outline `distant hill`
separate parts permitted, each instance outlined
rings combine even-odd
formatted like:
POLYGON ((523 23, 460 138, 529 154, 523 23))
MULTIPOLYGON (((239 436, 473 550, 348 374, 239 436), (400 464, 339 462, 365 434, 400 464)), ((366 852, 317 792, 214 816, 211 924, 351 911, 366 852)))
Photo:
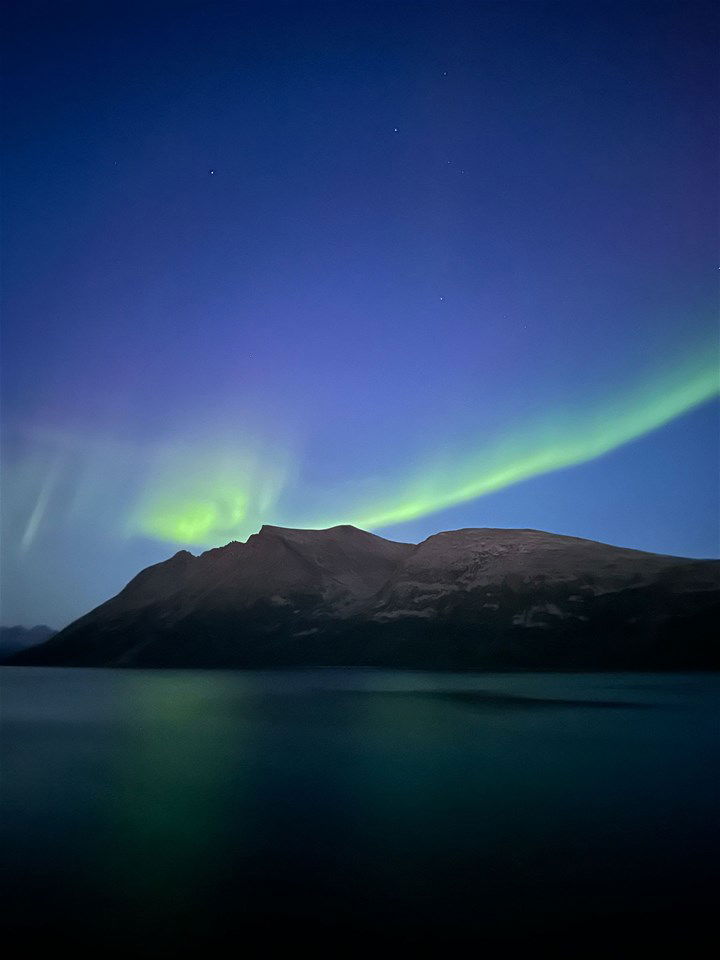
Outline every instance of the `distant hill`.
POLYGON ((316 531, 265 526, 245 543, 233 542, 195 557, 186 550, 139 573, 119 594, 59 632, 47 642, 14 656, 13 663, 150 667, 252 667, 346 665, 462 670, 545 669, 713 669, 720 667, 720 646, 715 638, 720 607, 720 561, 663 556, 532 530, 466 529, 437 534, 417 545, 393 542, 347 525, 316 531))
POLYGON ((17 652, 45 642, 57 632, 53 629, 45 625, 40 625, 29 628, 17 625, 8 627, 0 627, 0 663, 17 652))

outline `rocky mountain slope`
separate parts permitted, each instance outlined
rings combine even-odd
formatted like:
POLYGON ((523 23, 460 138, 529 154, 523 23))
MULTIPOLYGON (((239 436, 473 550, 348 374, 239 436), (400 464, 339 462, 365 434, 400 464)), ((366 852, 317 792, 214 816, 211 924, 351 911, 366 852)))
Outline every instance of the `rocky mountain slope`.
POLYGON ((320 665, 358 665, 445 669, 709 669, 720 667, 719 644, 713 639, 720 609, 720 561, 661 556, 533 530, 466 529, 437 534, 417 545, 389 541, 347 525, 318 531, 265 527, 245 543, 234 542, 196 557, 186 551, 141 572, 117 595, 36 648, 16 655, 13 663, 36 664, 170 667, 245 667, 320 665))

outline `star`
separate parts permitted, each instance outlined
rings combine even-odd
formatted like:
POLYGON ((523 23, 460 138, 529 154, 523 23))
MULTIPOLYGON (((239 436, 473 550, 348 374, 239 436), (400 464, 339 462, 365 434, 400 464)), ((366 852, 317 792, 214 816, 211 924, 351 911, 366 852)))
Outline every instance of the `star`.
POLYGON ((394 129, 394 132, 398 133, 396 132, 398 132, 398 128, 396 126, 394 129))
POLYGON ((209 173, 211 174, 209 175, 214 175, 215 172, 214 169, 210 169, 209 173))

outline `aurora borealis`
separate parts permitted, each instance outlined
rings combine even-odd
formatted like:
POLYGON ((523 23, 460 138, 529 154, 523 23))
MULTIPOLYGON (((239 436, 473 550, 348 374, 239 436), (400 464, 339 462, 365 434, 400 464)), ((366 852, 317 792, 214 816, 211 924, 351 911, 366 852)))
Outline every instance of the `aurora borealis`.
POLYGON ((459 526, 532 526, 666 553, 718 555, 718 444, 717 16, 712 4, 434 3, 119 3, 21 6, 10 15, 7 44, 2 415, 3 523, 3 622, 63 624, 109 596, 141 568, 182 548, 203 549, 250 536, 263 524, 322 527, 347 522, 407 541, 459 526))
POLYGON ((210 450, 202 455, 200 474, 187 465, 192 459, 191 449, 169 466, 143 493, 144 503, 131 522, 128 530, 170 542, 206 547, 233 539, 245 539, 267 521, 287 526, 326 527, 349 522, 361 528, 375 530, 421 518, 545 473, 592 460, 661 426, 717 396, 720 388, 712 351, 709 347, 694 358, 694 364, 680 364, 654 383, 645 384, 593 407, 560 413, 539 422, 524 424, 521 432, 510 432, 498 442, 474 450, 470 438, 465 448, 442 461, 420 464, 414 474, 385 478, 372 497, 355 499, 352 491, 315 490, 316 514, 284 506, 282 480, 249 457, 222 465, 222 449, 232 448, 230 441, 214 455, 210 450), (333 504, 333 512, 322 512, 322 504, 333 504))

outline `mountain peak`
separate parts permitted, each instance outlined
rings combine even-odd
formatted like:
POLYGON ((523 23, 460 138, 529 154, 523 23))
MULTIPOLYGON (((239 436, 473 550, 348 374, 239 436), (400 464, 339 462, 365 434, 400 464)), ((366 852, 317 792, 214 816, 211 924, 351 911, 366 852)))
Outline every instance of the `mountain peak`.
POLYGON ((263 524, 258 532, 257 536, 271 536, 275 535, 286 536, 295 536, 299 535, 317 538, 323 538, 330 534, 339 532, 354 533, 358 533, 368 536, 367 532, 363 531, 358 528, 348 524, 338 525, 326 528, 292 528, 279 526, 275 525, 263 524))

